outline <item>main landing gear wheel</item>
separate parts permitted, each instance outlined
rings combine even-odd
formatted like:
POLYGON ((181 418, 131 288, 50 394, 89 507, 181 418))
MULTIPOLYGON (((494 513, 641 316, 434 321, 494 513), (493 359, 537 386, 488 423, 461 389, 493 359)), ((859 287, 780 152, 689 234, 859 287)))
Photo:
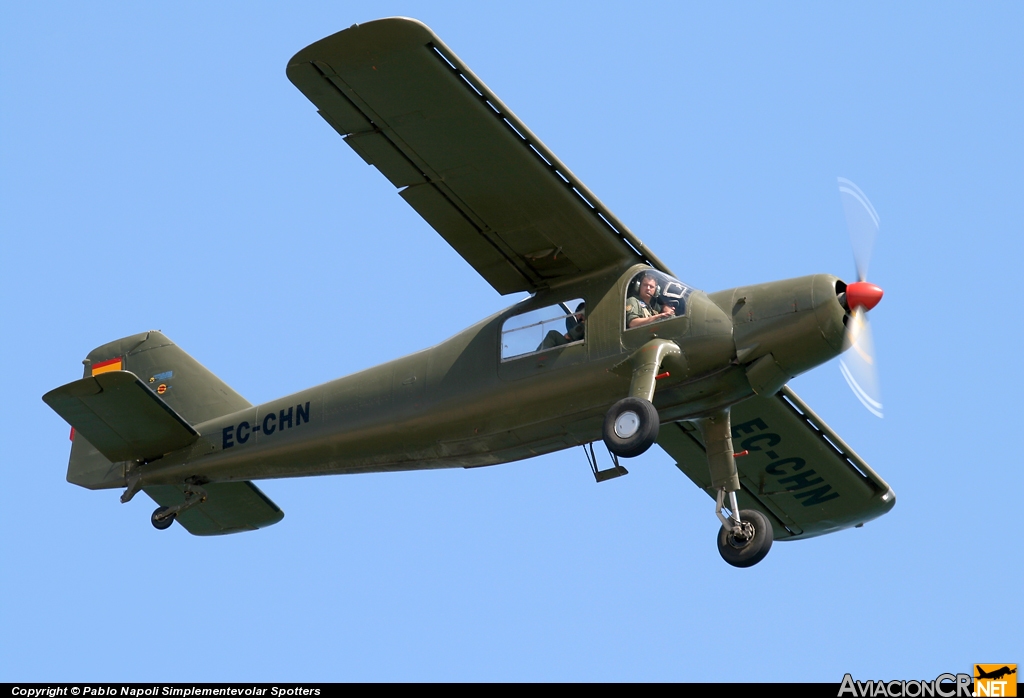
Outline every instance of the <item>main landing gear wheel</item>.
POLYGON ((160 507, 154 511, 151 517, 151 521, 154 527, 159 530, 165 530, 171 526, 174 522, 176 515, 172 514, 164 518, 157 518, 171 507, 160 507))
POLYGON ((617 402, 608 410, 603 427, 603 440, 610 452, 620 457, 630 458, 644 453, 657 439, 659 428, 658 412, 650 401, 638 398, 627 397, 617 402))
POLYGON ((758 510, 742 510, 739 512, 742 523, 739 531, 731 532, 723 525, 718 536, 718 548, 723 559, 731 565, 741 568, 751 567, 761 561, 769 553, 773 540, 773 531, 770 521, 758 510))

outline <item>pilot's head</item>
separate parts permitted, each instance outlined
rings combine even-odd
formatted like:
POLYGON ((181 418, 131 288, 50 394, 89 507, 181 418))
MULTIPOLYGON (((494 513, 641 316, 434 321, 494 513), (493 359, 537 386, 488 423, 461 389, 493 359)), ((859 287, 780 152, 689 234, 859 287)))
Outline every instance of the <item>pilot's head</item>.
POLYGON ((654 276, 650 274, 646 274, 640 279, 639 292, 640 299, 649 304, 652 300, 657 290, 657 282, 654 276))

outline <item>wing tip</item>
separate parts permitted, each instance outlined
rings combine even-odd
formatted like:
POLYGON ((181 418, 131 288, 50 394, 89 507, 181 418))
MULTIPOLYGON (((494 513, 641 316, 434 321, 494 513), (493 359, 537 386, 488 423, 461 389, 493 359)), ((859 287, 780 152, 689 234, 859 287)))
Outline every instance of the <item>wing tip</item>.
POLYGON ((357 50, 370 48, 369 44, 375 47, 391 42, 404 42, 418 34, 427 42, 440 40, 428 25, 417 19, 401 16, 395 16, 378 19, 363 23, 357 23, 314 42, 299 51, 288 61, 287 66, 323 58, 326 53, 338 53, 340 49, 357 50))

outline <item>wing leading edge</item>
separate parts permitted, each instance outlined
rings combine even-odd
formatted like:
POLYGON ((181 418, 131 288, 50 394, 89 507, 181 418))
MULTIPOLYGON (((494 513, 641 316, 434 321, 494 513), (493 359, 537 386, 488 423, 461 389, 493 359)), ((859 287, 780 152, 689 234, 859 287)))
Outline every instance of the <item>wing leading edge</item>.
MULTIPOLYGON (((895 505, 895 496, 891 488, 787 386, 777 394, 766 397, 756 396, 734 406, 731 415, 734 448, 738 452, 749 450, 749 455, 736 459, 742 490, 738 495, 740 508, 757 508, 772 520, 776 540, 808 538, 858 525, 882 515, 895 505)), ((657 442, 675 460, 678 468, 713 498, 708 466, 699 432, 686 422, 663 426, 657 442)))
POLYGON ((292 57, 287 68, 288 77, 318 109, 321 115, 365 161, 379 169, 414 209, 501 294, 539 290, 561 280, 615 266, 644 262, 671 273, 541 142, 424 24, 406 18, 390 18, 352 27, 313 44, 292 57))

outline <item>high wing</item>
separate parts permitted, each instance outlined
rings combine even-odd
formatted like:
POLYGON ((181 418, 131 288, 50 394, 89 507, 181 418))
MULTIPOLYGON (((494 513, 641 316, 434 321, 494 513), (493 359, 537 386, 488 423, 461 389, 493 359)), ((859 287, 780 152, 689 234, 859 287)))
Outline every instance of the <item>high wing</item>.
POLYGON ((390 18, 352 27, 313 44, 292 57, 286 70, 289 78, 317 107, 321 115, 365 161, 379 169, 414 209, 501 294, 542 289, 558 281, 618 265, 645 262, 671 273, 541 142, 428 27, 412 19, 390 18))
MULTIPOLYGON (((787 386, 774 396, 756 396, 734 406, 731 415, 734 448, 739 452, 747 449, 750 454, 736 459, 742 490, 737 494, 740 508, 757 508, 772 521, 775 540, 807 538, 858 525, 888 512, 895 505, 895 496, 891 488, 811 410, 787 386)), ((662 427, 657 443, 676 460, 677 467, 714 499, 708 465, 699 431, 689 424, 680 422, 662 427)))

